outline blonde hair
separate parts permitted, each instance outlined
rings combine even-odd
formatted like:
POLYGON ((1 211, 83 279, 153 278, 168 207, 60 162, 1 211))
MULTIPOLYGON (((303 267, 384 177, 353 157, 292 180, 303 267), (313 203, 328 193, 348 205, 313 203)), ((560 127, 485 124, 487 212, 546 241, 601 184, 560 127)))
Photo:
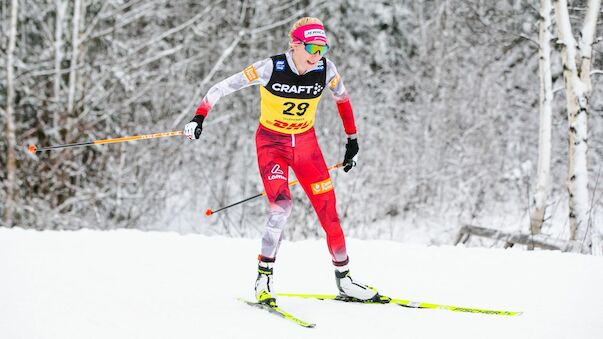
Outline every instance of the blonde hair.
POLYGON ((292 42, 293 38, 293 34, 294 30, 301 26, 309 24, 319 24, 324 26, 321 20, 317 18, 313 17, 303 17, 295 22, 292 26, 289 32, 289 37, 292 42))

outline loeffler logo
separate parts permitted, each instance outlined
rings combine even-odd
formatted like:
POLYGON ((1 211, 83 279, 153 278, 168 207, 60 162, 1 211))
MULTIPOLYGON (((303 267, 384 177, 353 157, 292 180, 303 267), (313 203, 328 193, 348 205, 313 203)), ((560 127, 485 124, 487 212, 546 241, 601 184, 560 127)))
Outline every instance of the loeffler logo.
POLYGON ((271 173, 276 174, 284 174, 284 173, 281 169, 279 164, 277 164, 272 168, 271 173))
POLYGON ((275 164, 271 170, 272 175, 268 176, 268 180, 270 181, 279 179, 282 180, 287 180, 287 178, 283 175, 284 173, 279 164, 275 164))

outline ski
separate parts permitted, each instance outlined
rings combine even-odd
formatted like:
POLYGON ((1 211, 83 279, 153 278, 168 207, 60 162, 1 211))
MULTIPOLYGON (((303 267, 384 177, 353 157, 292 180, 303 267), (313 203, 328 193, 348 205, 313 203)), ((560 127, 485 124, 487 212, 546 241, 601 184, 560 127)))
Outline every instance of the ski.
POLYGON ((259 308, 267 311, 270 313, 290 321, 294 323, 303 327, 310 328, 315 328, 316 324, 305 321, 298 318, 290 313, 287 312, 277 306, 272 306, 267 304, 249 301, 241 298, 237 299, 253 307, 259 308))
POLYGON ((456 306, 430 303, 399 299, 385 297, 380 295, 378 299, 365 301, 338 295, 312 294, 286 293, 277 293, 277 296, 288 297, 292 297, 322 300, 331 300, 347 302, 355 302, 371 304, 383 304, 390 303, 409 308, 432 309, 438 309, 459 312, 474 313, 507 316, 517 316, 522 314, 524 312, 508 311, 494 310, 456 306))

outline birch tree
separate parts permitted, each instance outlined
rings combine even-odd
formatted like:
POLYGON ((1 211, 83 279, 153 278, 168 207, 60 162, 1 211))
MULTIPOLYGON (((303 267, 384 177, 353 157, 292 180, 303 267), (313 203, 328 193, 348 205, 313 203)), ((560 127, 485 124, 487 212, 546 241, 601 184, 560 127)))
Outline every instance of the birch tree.
MULTIPOLYGON (((55 21, 54 58, 54 68, 53 91, 55 105, 60 102, 60 97, 62 78, 61 69, 61 65, 63 58, 63 23, 64 23, 67 6, 67 2, 63 0, 55 0, 55 6, 56 10, 55 17, 55 21)), ((53 129, 56 129, 59 121, 58 114, 58 107, 54 108, 53 121, 53 129)))
MULTIPOLYGON (((581 241, 587 238, 589 230, 588 224, 589 220, 590 206, 588 186, 588 165, 587 161, 588 143, 588 127, 587 120, 589 112, 588 103, 592 88, 590 77, 590 70, 592 62, 592 46, 594 39, 596 23, 601 4, 601 0, 589 0, 586 14, 578 42, 574 39, 566 0, 555 0, 556 19, 559 37, 562 48, 562 56, 564 68, 564 76, 569 127, 569 169, 567 186, 569 194, 569 207, 570 235, 571 239, 581 241)), ((596 240, 593 251, 601 251, 599 247, 596 240)), ((593 235, 598 238, 598 232, 594 231, 593 235)))
POLYGON ((5 111, 6 121, 7 157, 7 167, 6 196, 4 216, 4 223, 9 226, 13 224, 13 216, 15 204, 16 174, 16 136, 14 114, 15 86, 15 78, 13 66, 15 53, 17 26, 18 0, 11 0, 11 6, 10 23, 8 31, 9 42, 6 54, 7 76, 7 84, 6 109, 5 111))
POLYGON ((81 0, 75 0, 74 3, 72 27, 72 47, 70 69, 69 76, 69 80, 68 103, 67 108, 68 112, 72 112, 74 107, 75 96, 77 81, 77 70, 79 46, 79 35, 81 7, 81 0))
POLYGON ((539 74, 540 90, 539 109, 540 113, 538 167, 536 191, 533 200, 532 210, 530 214, 530 226, 531 234, 535 235, 540 233, 545 216, 547 199, 550 191, 551 142, 551 128, 552 106, 553 95, 552 88, 551 63, 551 48, 550 44, 552 36, 551 31, 552 21, 551 17, 552 13, 552 9, 551 0, 540 0, 539 48, 539 74))

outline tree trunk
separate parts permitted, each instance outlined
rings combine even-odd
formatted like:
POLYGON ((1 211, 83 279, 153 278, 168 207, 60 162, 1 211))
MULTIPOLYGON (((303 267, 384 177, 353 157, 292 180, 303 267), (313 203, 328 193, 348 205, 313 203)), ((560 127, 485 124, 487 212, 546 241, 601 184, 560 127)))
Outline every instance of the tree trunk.
POLYGON ((65 17, 67 5, 67 2, 60 0, 55 0, 56 13, 55 16, 55 36, 54 47, 55 51, 53 91, 55 106, 53 110, 53 130, 59 125, 59 113, 58 106, 60 99, 61 82, 62 77, 61 72, 61 65, 63 57, 63 24, 65 17))
POLYGON ((556 0, 555 4, 557 24, 560 39, 563 46, 562 51, 569 126, 569 170, 568 177, 570 236, 572 240, 577 240, 581 242, 585 240, 591 241, 593 239, 587 239, 590 208, 590 204, 588 188, 588 166, 587 162, 588 140, 588 127, 587 123, 588 111, 588 99, 591 91, 590 82, 590 67, 596 19, 600 6, 600 0, 589 0, 587 14, 581 34, 580 49, 578 49, 572 31, 566 0, 556 0))
POLYGON ((16 43, 17 20, 18 8, 18 0, 11 0, 11 9, 10 24, 8 32, 9 43, 6 54, 7 76, 6 118, 7 157, 7 166, 6 197, 4 215, 4 223, 8 226, 12 226, 14 222, 15 197, 16 179, 16 130, 14 118, 14 108, 15 92, 13 63, 16 43))
POLYGON ((72 112, 74 108, 75 96, 76 92, 77 76, 77 69, 79 49, 79 42, 80 10, 81 0, 75 0, 74 2, 72 30, 72 50, 70 67, 69 78, 69 82, 68 103, 67 108, 68 112, 72 112))
MULTIPOLYGON (((593 59, 592 47, 594 40, 597 21, 601 5, 601 0, 590 0, 586 15, 584 20, 579 42, 579 48, 581 52, 581 56, 580 77, 585 86, 586 97, 589 98, 592 90, 592 85, 590 76, 593 59)), ((591 250, 593 255, 603 256, 603 245, 601 242, 601 237, 603 234, 603 230, 601 229, 601 225, 596 225, 592 223, 592 220, 589 215, 589 220, 588 227, 590 228, 591 236, 591 250)))
MULTIPOLYGON (((532 236, 540 233, 544 219, 546 208, 546 204, 550 188, 551 143, 551 130, 552 110, 551 106, 553 97, 552 87, 551 64, 551 51, 550 42, 552 37, 551 30, 552 23, 551 16, 552 9, 551 0, 540 0, 540 11, 541 17, 539 37, 540 48, 539 53, 540 102, 539 151, 537 181, 532 210, 530 214, 530 229, 532 236)), ((528 248, 533 249, 530 245, 528 248)))

